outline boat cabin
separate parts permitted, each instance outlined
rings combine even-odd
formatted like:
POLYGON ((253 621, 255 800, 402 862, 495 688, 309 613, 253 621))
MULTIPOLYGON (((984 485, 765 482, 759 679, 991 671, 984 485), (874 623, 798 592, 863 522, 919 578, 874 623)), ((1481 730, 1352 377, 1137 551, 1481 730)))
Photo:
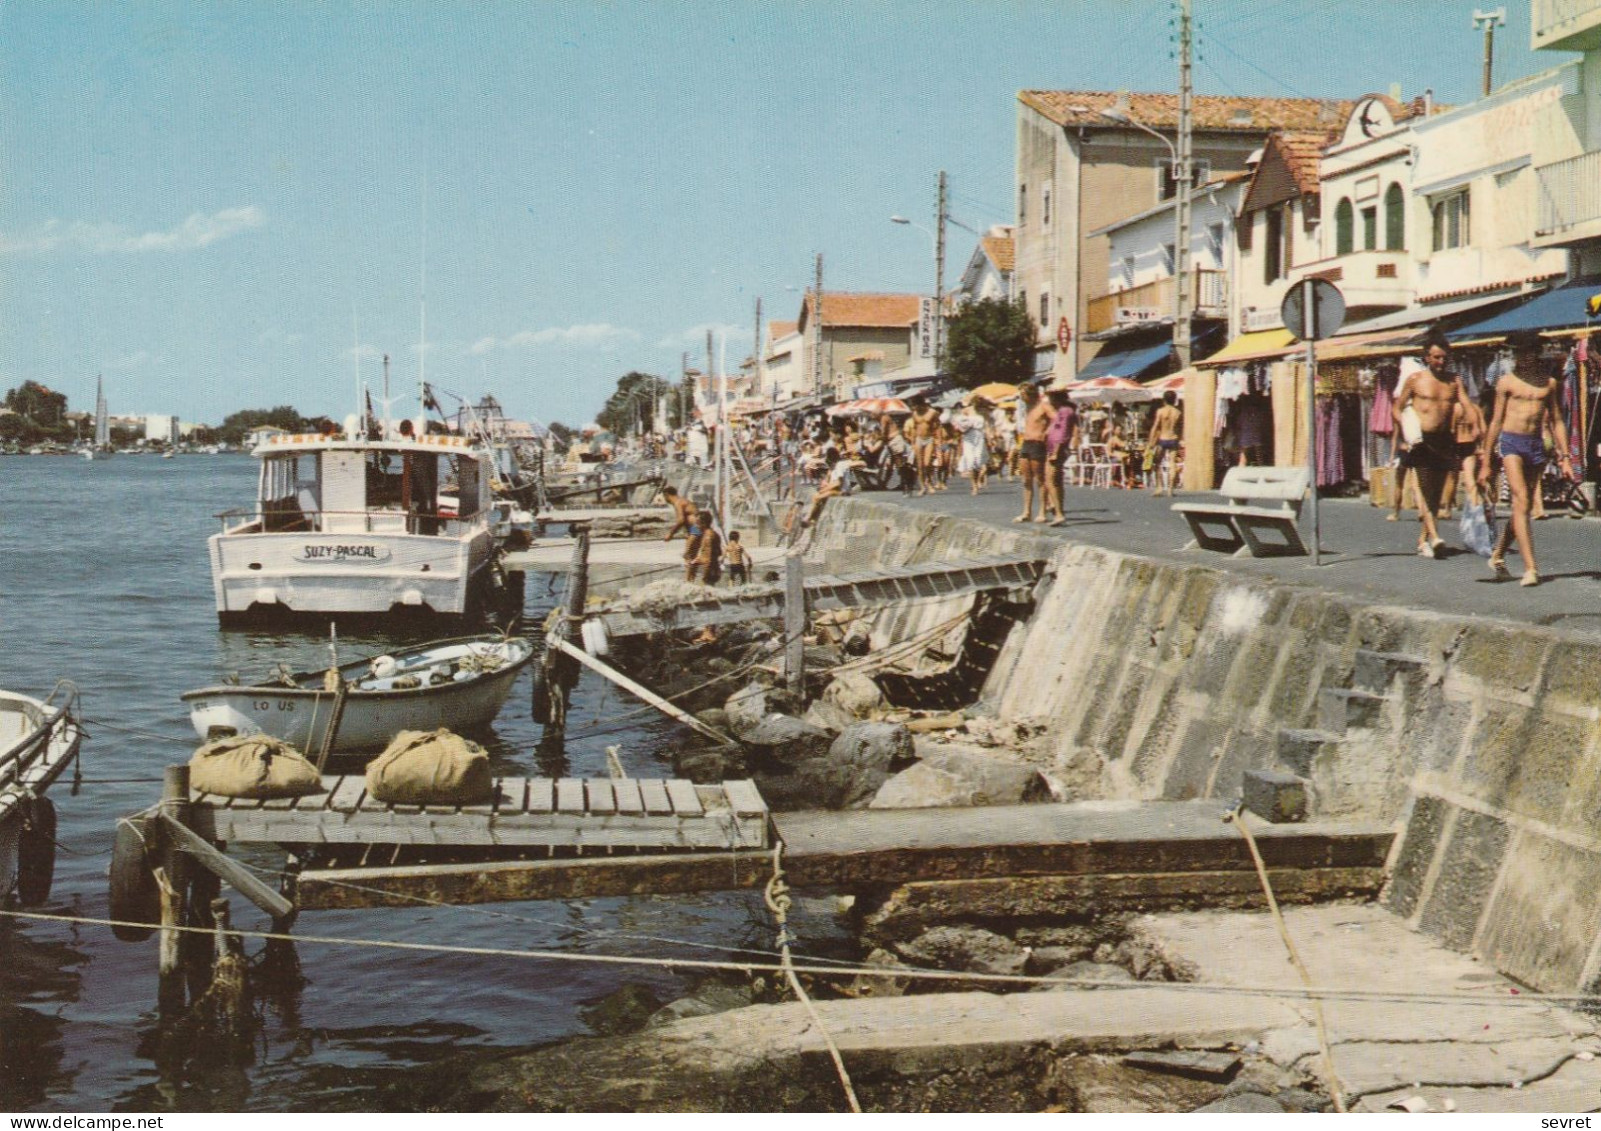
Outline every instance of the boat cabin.
POLYGON ((306 531, 346 534, 399 534, 459 536, 467 527, 482 524, 491 500, 490 470, 486 455, 458 436, 415 436, 389 441, 352 441, 320 436, 285 435, 270 438, 256 450, 262 461, 258 489, 260 531, 267 534, 306 531))

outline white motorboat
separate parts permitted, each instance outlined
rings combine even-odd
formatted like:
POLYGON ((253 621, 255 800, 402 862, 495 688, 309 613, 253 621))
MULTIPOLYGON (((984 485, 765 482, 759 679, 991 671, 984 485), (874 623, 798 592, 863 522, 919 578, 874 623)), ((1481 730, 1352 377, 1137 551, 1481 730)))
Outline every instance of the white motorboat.
POLYGON ((14 895, 27 905, 47 900, 53 872, 55 845, 55 810, 44 793, 78 755, 81 733, 77 690, 70 682, 62 681, 45 701, 0 690, 0 904, 14 895))
POLYGON ((486 728, 499 713, 519 673, 533 656, 534 646, 523 638, 488 635, 432 643, 338 666, 343 694, 324 671, 284 674, 275 681, 248 686, 222 685, 185 692, 180 698, 190 706, 192 724, 200 738, 214 738, 224 734, 269 734, 315 757, 322 750, 332 718, 339 717, 331 752, 340 753, 384 747, 399 730, 433 730, 441 727, 467 734, 486 728))
POLYGON ((322 617, 413 612, 463 618, 482 609, 496 571, 490 509, 492 456, 462 436, 424 434, 421 426, 403 420, 399 428, 375 429, 383 438, 369 439, 353 416, 342 434, 268 434, 253 452, 261 462, 256 507, 222 515, 224 530, 208 539, 217 613, 223 625, 306 615, 322 617), (456 505, 447 510, 441 497, 452 498, 456 505))

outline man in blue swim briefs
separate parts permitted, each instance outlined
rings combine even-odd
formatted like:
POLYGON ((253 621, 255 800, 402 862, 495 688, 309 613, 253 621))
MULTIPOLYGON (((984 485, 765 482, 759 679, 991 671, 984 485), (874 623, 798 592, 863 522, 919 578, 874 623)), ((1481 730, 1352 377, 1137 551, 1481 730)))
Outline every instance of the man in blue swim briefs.
POLYGON ((1508 480, 1512 505, 1511 523, 1502 528, 1488 563, 1499 579, 1509 576, 1503 558, 1514 536, 1526 567, 1520 585, 1533 586, 1540 584, 1531 533, 1530 515, 1547 459, 1544 442, 1547 423, 1555 441, 1558 464, 1565 475, 1572 476, 1568 437, 1558 394, 1559 382, 1543 373, 1541 355, 1544 343, 1537 333, 1529 332, 1508 336, 1514 356, 1514 371, 1504 374, 1497 383, 1493 414, 1481 448, 1478 473, 1480 484, 1488 484, 1492 455, 1499 455, 1508 480))
POLYGON ((1419 499, 1420 536, 1418 555, 1433 559, 1444 544, 1435 522, 1447 476, 1457 468, 1459 460, 1455 432, 1457 416, 1471 409, 1463 385, 1449 366, 1449 344, 1439 332, 1432 333, 1425 342, 1424 361, 1427 369, 1408 380, 1392 409, 1398 431, 1402 429, 1403 412, 1410 407, 1416 413, 1422 432, 1420 440, 1410 445, 1402 458, 1403 467, 1415 470, 1419 499))

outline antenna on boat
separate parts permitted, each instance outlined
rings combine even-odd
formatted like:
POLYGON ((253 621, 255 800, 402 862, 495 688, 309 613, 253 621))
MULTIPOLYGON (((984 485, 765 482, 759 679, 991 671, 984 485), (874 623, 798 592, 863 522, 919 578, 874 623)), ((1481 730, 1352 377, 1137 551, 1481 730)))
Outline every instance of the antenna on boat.
POLYGON ((365 421, 364 388, 361 373, 361 347, 358 318, 356 305, 353 301, 352 306, 353 340, 353 360, 355 381, 356 411, 356 416, 359 421, 365 421))
POLYGON ((382 399, 383 409, 382 434, 387 438, 390 432, 390 415, 392 399, 390 395, 389 368, 390 358, 386 352, 383 357, 384 394, 382 399))
POLYGON ((423 173, 422 198, 422 242, 419 293, 420 317, 420 325, 418 351, 418 396, 419 406, 426 406, 427 389, 425 377, 426 341, 426 281, 428 174, 425 162, 423 173))

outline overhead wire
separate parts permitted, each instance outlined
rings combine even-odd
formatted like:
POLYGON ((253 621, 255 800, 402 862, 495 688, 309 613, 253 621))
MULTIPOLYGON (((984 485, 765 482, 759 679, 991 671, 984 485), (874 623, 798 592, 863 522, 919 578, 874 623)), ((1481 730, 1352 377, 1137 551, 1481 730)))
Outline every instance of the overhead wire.
MULTIPOLYGON (((871 966, 859 963, 834 966, 795 963, 792 968, 799 973, 833 978, 845 974, 928 982, 968 983, 1020 987, 1048 986, 1131 992, 1158 991, 1206 996, 1363 1002, 1408 1005, 1459 1006, 1465 1004, 1508 1008, 1601 1007, 1601 994, 1542 993, 1508 987, 1507 991, 1421 991, 1253 983, 1117 981, 1037 975, 941 970, 912 966, 871 966)), ((228 933, 242 938, 312 945, 346 946, 405 952, 670 969, 696 969, 746 974, 784 975, 783 966, 746 961, 598 954, 537 949, 487 947, 230 928, 228 933)), ((0 910, 0 917, 87 926, 166 930, 214 936, 216 928, 67 915, 8 908, 0 910)))

